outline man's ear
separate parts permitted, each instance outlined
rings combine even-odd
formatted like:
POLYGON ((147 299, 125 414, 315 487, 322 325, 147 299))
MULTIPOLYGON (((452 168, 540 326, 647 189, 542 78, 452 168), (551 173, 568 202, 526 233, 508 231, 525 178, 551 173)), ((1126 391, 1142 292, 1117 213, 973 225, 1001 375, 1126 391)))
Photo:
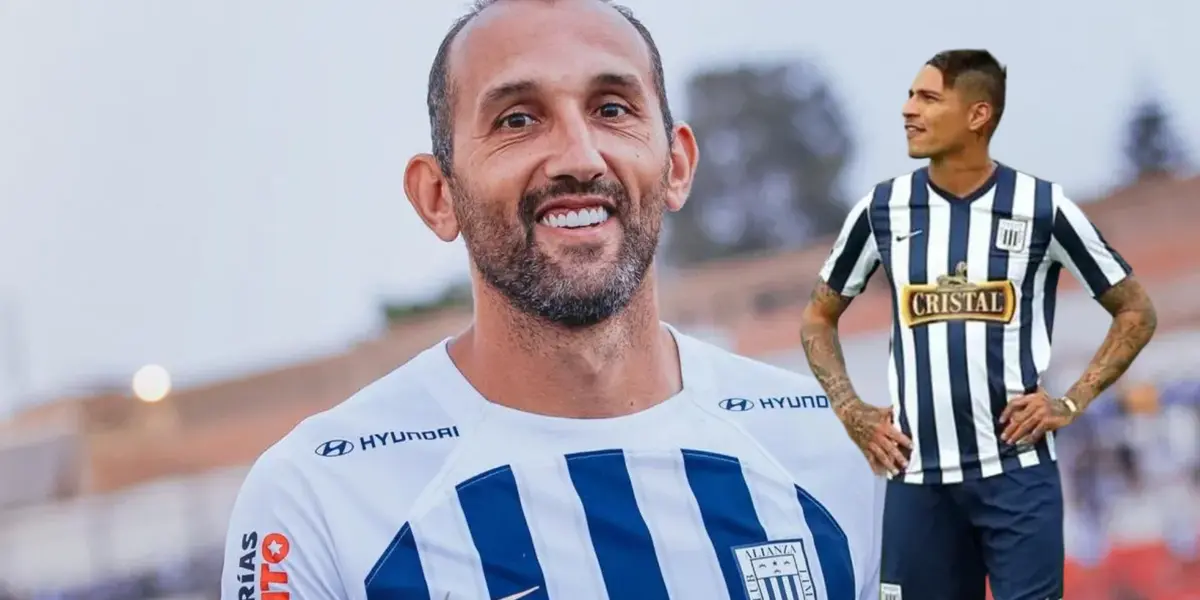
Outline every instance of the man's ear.
POLYGON ((968 110, 968 126, 971 131, 981 134, 987 134, 994 112, 993 108, 989 102, 979 101, 972 104, 968 110))
POLYGON ((458 238, 460 230, 453 208, 453 200, 449 180, 442 172, 435 157, 430 154, 418 154, 411 159, 406 167, 404 175, 404 188, 408 199, 417 213, 430 230, 442 241, 451 242, 458 238))
POLYGON ((681 122, 676 124, 674 131, 675 135, 670 151, 670 163, 667 178, 667 208, 672 211, 678 211, 683 207, 687 200, 691 190, 699 158, 699 151, 694 132, 686 123, 681 122))

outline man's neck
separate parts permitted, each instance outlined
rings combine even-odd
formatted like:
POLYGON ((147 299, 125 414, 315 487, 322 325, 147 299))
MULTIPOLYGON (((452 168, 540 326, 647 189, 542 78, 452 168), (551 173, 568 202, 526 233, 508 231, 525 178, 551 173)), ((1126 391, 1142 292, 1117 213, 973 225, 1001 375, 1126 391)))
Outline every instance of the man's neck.
POLYGON ((636 413, 668 399, 682 388, 679 357, 674 337, 660 324, 651 277, 623 312, 598 325, 583 329, 567 329, 515 312, 507 302, 490 290, 482 290, 476 303, 473 326, 450 343, 449 353, 455 364, 472 385, 489 401, 527 412, 567 418, 604 418, 636 413))
POLYGON ((959 197, 967 196, 974 192, 990 178, 995 169, 995 164, 985 147, 976 149, 968 148, 954 154, 929 160, 929 180, 939 188, 959 197))

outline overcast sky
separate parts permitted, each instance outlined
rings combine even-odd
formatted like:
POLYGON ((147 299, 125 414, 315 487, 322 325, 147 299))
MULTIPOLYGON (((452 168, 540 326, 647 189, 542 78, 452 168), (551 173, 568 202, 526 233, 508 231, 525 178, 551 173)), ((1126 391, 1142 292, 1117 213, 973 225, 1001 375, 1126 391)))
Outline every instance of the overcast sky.
MULTIPOLYGON (((104 0, 0 0, 0 397, 54 395, 103 381, 124 381, 141 363, 163 363, 184 383, 244 372, 337 348, 376 329, 380 298, 429 293, 466 272, 462 247, 438 242, 411 212, 401 188, 401 169, 410 155, 429 148, 424 96, 428 66, 442 33, 465 2, 398 0, 104 0)), ((912 76, 927 57, 948 47, 988 47, 1009 65, 1009 104, 995 154, 1012 165, 1061 182, 1078 196, 1102 190, 1120 177, 1121 126, 1130 105, 1150 94, 1164 99, 1193 156, 1200 156, 1200 78, 1186 57, 1200 57, 1200 3, 1168 0, 1133 2, 1070 0, 966 4, 958 0, 927 0, 918 5, 881 0, 855 2, 628 0, 658 38, 675 102, 686 118, 682 81, 692 71, 714 63, 799 56, 815 61, 831 79, 852 123, 857 153, 844 187, 857 196, 874 182, 914 167, 904 153, 899 111, 912 76)))

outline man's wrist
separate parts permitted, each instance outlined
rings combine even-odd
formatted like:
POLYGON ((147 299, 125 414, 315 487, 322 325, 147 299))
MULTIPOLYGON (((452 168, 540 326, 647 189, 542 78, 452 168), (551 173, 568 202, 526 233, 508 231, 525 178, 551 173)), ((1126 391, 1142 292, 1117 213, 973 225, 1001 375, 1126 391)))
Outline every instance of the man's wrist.
POLYGON ((863 402, 857 395, 854 395, 843 398, 834 400, 832 404, 836 415, 840 418, 844 420, 846 414, 863 404, 863 402))
POLYGON ((1074 418, 1078 416, 1081 410, 1080 405, 1074 400, 1068 396, 1064 396, 1060 398, 1060 400, 1068 410, 1071 418, 1074 418))
POLYGON ((1050 402, 1052 415, 1061 419, 1066 419, 1067 423, 1075 421, 1082 412, 1084 408, 1077 400, 1069 395, 1054 397, 1050 402))

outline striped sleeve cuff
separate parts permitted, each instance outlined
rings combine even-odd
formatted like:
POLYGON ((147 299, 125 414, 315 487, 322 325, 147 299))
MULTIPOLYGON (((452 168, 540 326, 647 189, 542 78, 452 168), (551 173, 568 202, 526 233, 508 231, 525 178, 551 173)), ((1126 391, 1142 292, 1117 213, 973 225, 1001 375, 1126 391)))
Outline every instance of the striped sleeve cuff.
POLYGON ((871 197, 869 196, 856 204, 847 217, 829 256, 820 272, 820 278, 832 289, 843 296, 852 297, 861 293, 870 277, 879 263, 879 257, 870 222, 870 208, 871 197))
POLYGON ((1055 185, 1056 207, 1053 231, 1052 250, 1055 259, 1066 267, 1085 287, 1093 297, 1099 297, 1132 273, 1132 268, 1117 251, 1110 246, 1099 231, 1076 204, 1061 194, 1061 190, 1055 185))

